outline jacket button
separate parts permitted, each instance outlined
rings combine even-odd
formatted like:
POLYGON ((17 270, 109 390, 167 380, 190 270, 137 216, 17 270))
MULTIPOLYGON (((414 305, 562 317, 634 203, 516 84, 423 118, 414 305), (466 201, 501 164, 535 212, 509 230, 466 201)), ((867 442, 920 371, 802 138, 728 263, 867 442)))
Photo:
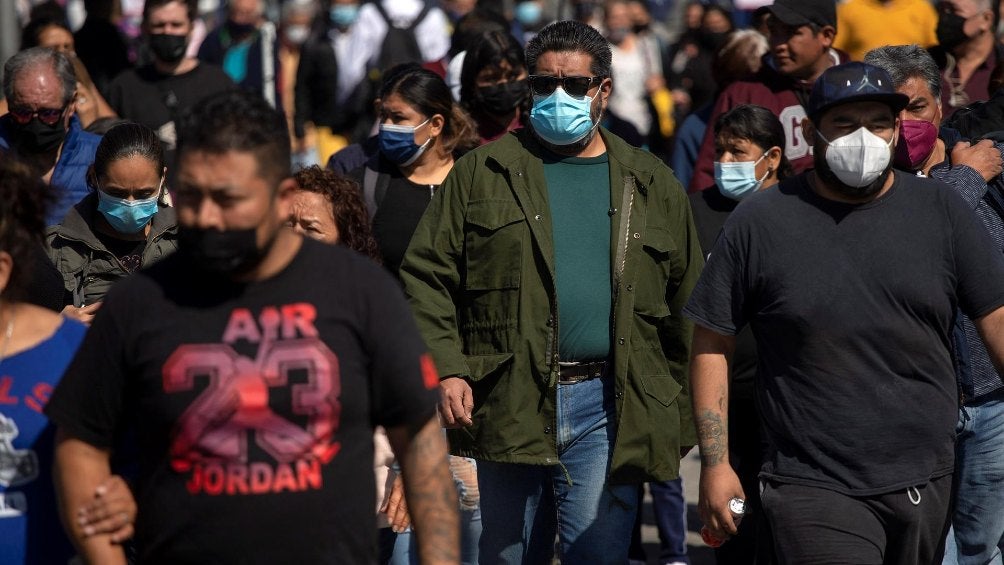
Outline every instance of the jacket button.
POLYGON ((517 171, 515 172, 516 176, 521 176, 523 175, 522 171, 517 171))
POLYGON ((626 288, 628 291, 632 291, 633 289, 633 285, 629 284, 626 288))
POLYGON ((546 321, 546 326, 548 327, 552 327, 553 325, 553 317, 550 317, 550 315, 546 321))
POLYGON ((625 343, 625 339, 623 338, 619 338, 618 341, 619 344, 622 345, 625 343))
POLYGON ((640 239, 640 233, 635 232, 632 236, 635 239, 640 239))
POLYGON ((615 395, 616 399, 617 397, 618 399, 623 397, 623 392, 616 392, 615 395))
POLYGON ((544 432, 545 434, 549 434, 551 433, 551 429, 550 426, 548 426, 544 428, 544 432))
POLYGON ((534 218, 536 221, 540 221, 542 220, 542 216, 539 214, 538 214, 534 216, 534 218))

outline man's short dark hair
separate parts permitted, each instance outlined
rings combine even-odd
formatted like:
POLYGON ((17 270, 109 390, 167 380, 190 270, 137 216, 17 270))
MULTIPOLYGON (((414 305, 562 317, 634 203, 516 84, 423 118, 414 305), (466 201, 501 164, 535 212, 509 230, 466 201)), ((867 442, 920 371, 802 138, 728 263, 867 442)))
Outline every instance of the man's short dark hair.
POLYGON ((173 2, 178 2, 185 5, 189 23, 194 25, 198 14, 198 9, 197 0, 146 0, 143 7, 142 20, 145 25, 148 22, 150 14, 153 10, 157 9, 173 2))
POLYGON ((208 97, 184 113, 178 123, 177 152, 179 158, 185 151, 199 151, 217 154, 223 154, 232 151, 253 153, 258 163, 258 176, 276 183, 291 176, 291 158, 290 141, 285 116, 273 108, 257 93, 241 89, 232 89, 208 97))
POLYGON ((527 68, 530 74, 535 74, 537 62, 540 55, 546 52, 580 52, 592 56, 591 72, 596 76, 609 77, 611 73, 611 63, 612 57, 609 43, 596 29, 586 24, 575 21, 558 21, 546 26, 527 44, 525 52, 527 68))

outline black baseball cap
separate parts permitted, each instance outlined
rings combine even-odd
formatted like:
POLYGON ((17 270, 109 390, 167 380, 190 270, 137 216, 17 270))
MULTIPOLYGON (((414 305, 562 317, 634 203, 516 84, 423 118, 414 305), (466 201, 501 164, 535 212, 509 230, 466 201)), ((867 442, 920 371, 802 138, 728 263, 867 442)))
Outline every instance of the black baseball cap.
POLYGON ((836 14, 836 2, 832 0, 775 0, 771 6, 764 6, 756 10, 755 15, 758 16, 764 12, 768 12, 783 23, 790 26, 800 26, 810 24, 815 24, 819 26, 830 26, 836 28, 837 23, 836 14))
POLYGON ((888 73, 882 68, 860 62, 852 62, 828 68, 816 81, 812 88, 806 110, 812 122, 818 124, 820 116, 828 109, 837 105, 851 102, 868 101, 882 102, 889 105, 894 114, 898 114, 909 103, 909 97, 896 91, 888 73))

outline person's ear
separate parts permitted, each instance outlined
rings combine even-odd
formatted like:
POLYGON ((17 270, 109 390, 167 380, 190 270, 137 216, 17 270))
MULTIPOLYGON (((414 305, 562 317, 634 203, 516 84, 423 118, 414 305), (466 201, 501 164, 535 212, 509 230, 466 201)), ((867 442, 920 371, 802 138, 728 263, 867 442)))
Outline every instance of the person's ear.
POLYGON ((783 152, 780 147, 774 146, 767 151, 765 159, 769 170, 773 172, 775 177, 779 169, 783 152))
POLYGON ((445 118, 440 114, 434 114, 429 121, 429 135, 433 138, 439 137, 445 129, 445 118))
POLYGON ((817 34, 817 36, 823 45, 823 46, 828 48, 832 47, 836 34, 836 29, 832 26, 826 25, 821 28, 817 34))
POLYGON ((6 290, 9 283, 13 267, 13 260, 11 255, 5 251, 0 251, 0 295, 6 290))
POLYGON ((292 203, 298 187, 296 180, 292 177, 287 177, 280 182, 277 189, 275 199, 277 216, 281 222, 286 222, 292 213, 292 203))
POLYGON ((811 146, 815 144, 815 139, 816 129, 814 125, 808 117, 802 119, 801 126, 803 136, 807 143, 811 146))

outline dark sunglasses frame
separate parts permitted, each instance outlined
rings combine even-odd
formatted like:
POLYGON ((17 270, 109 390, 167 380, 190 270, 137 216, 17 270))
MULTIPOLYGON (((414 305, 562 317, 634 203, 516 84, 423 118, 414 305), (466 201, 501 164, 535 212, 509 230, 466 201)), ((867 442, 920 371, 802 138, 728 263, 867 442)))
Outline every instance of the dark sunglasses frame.
POLYGON ((20 125, 27 125, 33 118, 37 118, 41 123, 51 126, 56 124, 60 121, 69 104, 57 109, 47 108, 43 108, 36 110, 29 110, 26 108, 9 108, 9 111, 14 121, 20 125))
POLYGON ((593 85, 601 82, 607 77, 601 76, 588 77, 576 76, 571 76, 559 77, 547 75, 529 75, 528 80, 531 91, 536 94, 543 95, 549 95, 553 93, 559 84, 568 95, 575 97, 580 97, 585 96, 593 85))

